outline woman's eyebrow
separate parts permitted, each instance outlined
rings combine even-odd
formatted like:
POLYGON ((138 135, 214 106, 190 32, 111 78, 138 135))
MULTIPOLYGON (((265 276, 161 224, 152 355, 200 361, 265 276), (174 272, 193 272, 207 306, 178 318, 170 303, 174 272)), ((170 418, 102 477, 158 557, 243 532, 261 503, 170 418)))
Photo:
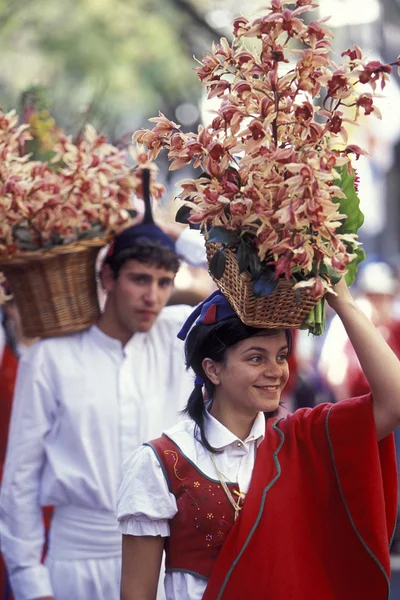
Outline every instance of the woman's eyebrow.
MULTIPOLYGON (((248 348, 242 352, 242 354, 246 354, 248 352, 252 351, 256 351, 265 353, 269 353, 269 350, 263 347, 254 346, 250 346, 252 347, 248 348)), ((279 348, 278 352, 282 352, 283 351, 288 350, 288 346, 286 343, 285 345, 280 348, 279 348)))

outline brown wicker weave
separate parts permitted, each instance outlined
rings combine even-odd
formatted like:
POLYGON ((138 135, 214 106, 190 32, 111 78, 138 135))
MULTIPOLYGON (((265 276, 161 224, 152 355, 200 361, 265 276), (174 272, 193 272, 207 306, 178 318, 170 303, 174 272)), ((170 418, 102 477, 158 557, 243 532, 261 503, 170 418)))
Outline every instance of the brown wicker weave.
POLYGON ((48 251, 22 252, 17 256, 6 258, 0 258, 0 269, 4 272, 21 314, 23 331, 26 337, 47 337, 70 333, 87 328, 97 320, 99 313, 95 272, 95 262, 99 249, 107 242, 107 238, 96 238, 53 248, 48 251))
MULTIPOLYGON (((238 263, 235 255, 229 248, 225 248, 226 256, 226 265, 224 275, 218 280, 211 274, 216 284, 227 298, 243 322, 250 326, 268 328, 278 328, 282 327, 299 328, 319 300, 312 297, 308 290, 302 289, 296 292, 293 288, 294 284, 287 280, 280 279, 277 288, 267 296, 258 299, 253 293, 251 277, 248 272, 240 273, 238 263)), ((216 252, 223 246, 219 244, 208 242, 206 246, 208 262, 216 252)))

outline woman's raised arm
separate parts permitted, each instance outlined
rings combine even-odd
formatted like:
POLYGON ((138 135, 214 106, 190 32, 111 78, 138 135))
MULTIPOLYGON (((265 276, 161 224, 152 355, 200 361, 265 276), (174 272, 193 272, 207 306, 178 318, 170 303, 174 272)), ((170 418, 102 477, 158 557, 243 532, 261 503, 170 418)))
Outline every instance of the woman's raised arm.
POLYGON ((165 538, 158 536, 141 536, 123 535, 122 548, 121 600, 156 600, 158 583, 165 538))
MULTIPOLYGON (((338 296, 329 293, 327 298, 329 303, 341 319, 360 362, 362 368, 371 389, 373 400, 373 409, 378 441, 385 437, 400 425, 400 363, 398 359, 369 319, 356 304, 343 278, 335 287, 338 296)), ((335 360, 334 355, 330 360, 335 360)))

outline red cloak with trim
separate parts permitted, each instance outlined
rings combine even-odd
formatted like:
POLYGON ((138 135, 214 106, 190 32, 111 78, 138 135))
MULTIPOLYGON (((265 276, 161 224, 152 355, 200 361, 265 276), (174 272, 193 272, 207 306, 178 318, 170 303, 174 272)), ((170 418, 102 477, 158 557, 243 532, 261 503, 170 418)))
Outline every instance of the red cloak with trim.
POLYGON ((331 405, 320 405, 313 409, 302 409, 283 419, 270 420, 267 425, 267 435, 258 450, 250 488, 240 515, 230 532, 215 563, 203 600, 262 600, 387 600, 389 593, 390 565, 389 548, 395 525, 397 508, 397 476, 393 434, 377 444, 371 396, 367 395, 331 405))

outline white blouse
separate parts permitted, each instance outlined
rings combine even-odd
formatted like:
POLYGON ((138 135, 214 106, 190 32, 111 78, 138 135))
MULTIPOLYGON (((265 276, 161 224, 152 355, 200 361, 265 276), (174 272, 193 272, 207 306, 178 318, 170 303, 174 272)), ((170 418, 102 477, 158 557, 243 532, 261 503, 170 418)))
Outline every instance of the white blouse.
MULTIPOLYGON (((157 535, 168 537, 170 532, 169 521, 177 512, 177 506, 174 495, 169 492, 168 485, 159 462, 152 449, 147 446, 142 446, 135 451, 125 465, 125 475, 118 496, 117 511, 120 531, 124 534, 140 536, 157 535)), ((224 476, 227 481, 237 482, 241 491, 246 493, 249 487, 258 446, 264 438, 265 430, 265 418, 263 413, 259 413, 246 440, 242 441, 208 413, 205 425, 205 434, 210 444, 223 452, 214 455, 218 469, 224 476)), ((194 422, 187 419, 164 433, 179 446, 184 455, 197 466, 199 470, 209 478, 219 480, 209 453, 194 436, 194 422)), ((206 581, 188 573, 175 571, 165 575, 164 585, 167 600, 200 600, 205 592, 206 581)))

